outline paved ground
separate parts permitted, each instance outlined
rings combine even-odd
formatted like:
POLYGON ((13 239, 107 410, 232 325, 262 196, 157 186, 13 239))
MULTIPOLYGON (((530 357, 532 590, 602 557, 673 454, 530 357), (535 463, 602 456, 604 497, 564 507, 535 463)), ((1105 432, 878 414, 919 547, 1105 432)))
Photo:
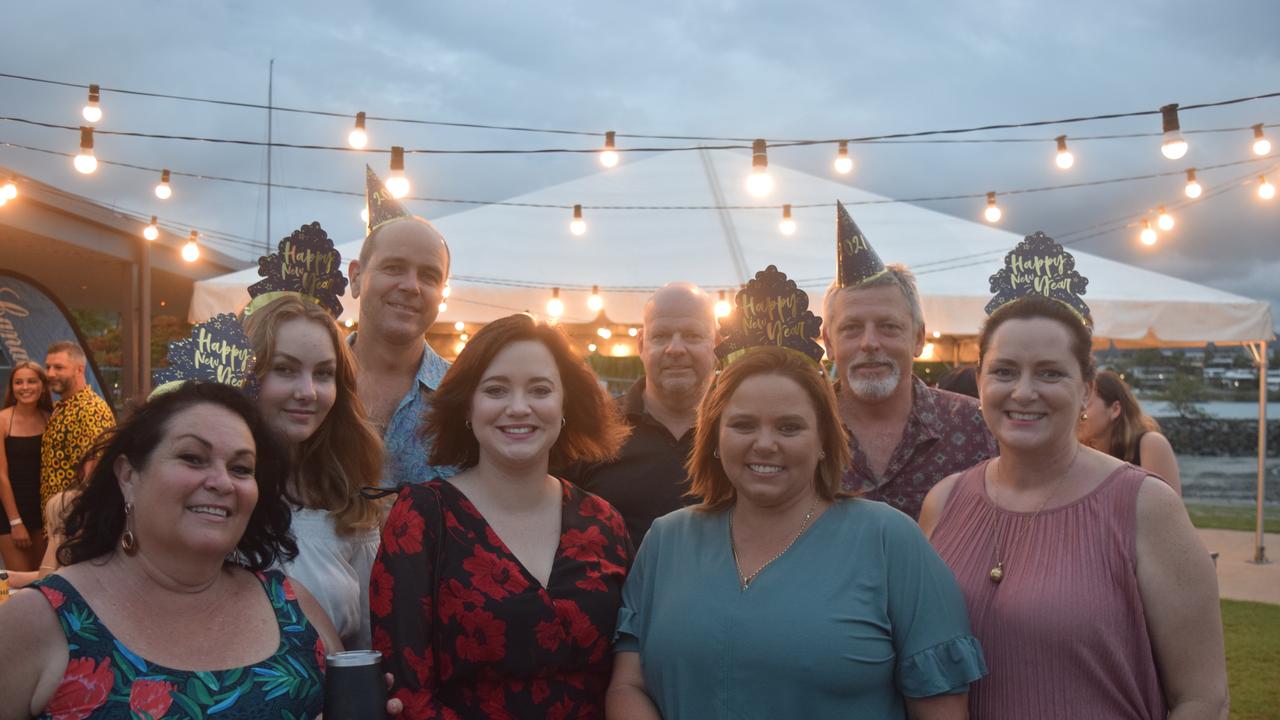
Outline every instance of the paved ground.
POLYGON ((1217 571, 1221 598, 1280 604, 1280 534, 1270 533, 1264 535, 1264 543, 1269 564, 1256 564, 1252 563, 1255 553, 1255 534, 1251 532, 1210 529, 1198 529, 1198 533, 1202 541, 1211 552, 1218 552, 1217 571))

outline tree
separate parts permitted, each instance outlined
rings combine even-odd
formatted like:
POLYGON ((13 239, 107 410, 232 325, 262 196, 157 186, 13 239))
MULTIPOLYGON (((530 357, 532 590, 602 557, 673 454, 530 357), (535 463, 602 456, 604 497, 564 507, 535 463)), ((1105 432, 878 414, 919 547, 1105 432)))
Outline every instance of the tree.
POLYGON ((1167 403, 1183 418, 1196 419, 1208 417, 1207 413, 1200 408, 1199 404, 1207 399, 1205 389, 1202 380, 1190 375, 1176 374, 1168 384, 1156 394, 1156 398, 1167 403))

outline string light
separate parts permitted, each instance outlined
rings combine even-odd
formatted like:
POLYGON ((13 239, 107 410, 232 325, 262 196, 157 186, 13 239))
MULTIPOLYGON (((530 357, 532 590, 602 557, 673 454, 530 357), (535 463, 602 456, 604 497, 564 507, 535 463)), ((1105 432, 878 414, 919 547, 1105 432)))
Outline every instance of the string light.
POLYGON ((779 230, 783 235, 790 236, 794 234, 797 228, 796 223, 792 217, 791 204, 783 204, 783 217, 779 224, 779 230))
POLYGON ((1202 193, 1202 187, 1198 181, 1196 175, 1196 169, 1190 168, 1186 171, 1187 181, 1184 190, 1184 194, 1191 199, 1196 199, 1200 197, 1202 193))
POLYGON ((1071 168, 1074 163, 1074 157, 1068 148, 1065 135, 1061 135, 1056 138, 1057 150, 1056 163, 1059 168, 1065 170, 1071 168))
POLYGON ((17 196, 18 192, 16 184, 12 178, 5 180, 4 185, 0 185, 0 201, 6 202, 15 199, 17 196))
POLYGON ((442 301, 438 306, 438 313, 442 314, 446 312, 448 308, 447 302, 442 301))
POLYGON ((446 283, 443 288, 442 293, 442 297, 446 299, 450 297, 451 293, 451 284, 446 283))
POLYGON ((356 114, 354 128, 348 133, 348 144, 353 148, 358 150, 366 148, 368 140, 367 132, 365 128, 366 120, 366 113, 362 111, 356 114))
POLYGON ((465 323, 460 320, 455 322, 454 326, 455 330, 460 332, 465 329, 465 323))
POLYGON ((367 204, 360 210, 360 216, 363 223, 367 228, 369 222, 369 210, 367 204))
POLYGON ((90 84, 88 90, 88 98, 87 102, 82 109, 82 116, 86 122, 92 123, 96 123, 100 121, 103 115, 100 105, 100 89, 98 84, 90 84))
POLYGON ((768 171, 767 148, 765 139, 757 139, 753 141, 752 162, 752 169, 746 184, 748 192, 754 197, 761 198, 770 194, 773 190, 774 182, 768 171))
POLYGON ((454 349, 455 355, 459 355, 465 349, 466 345, 466 341, 460 340, 454 344, 454 349))
POLYGON ((1147 246, 1152 246, 1157 242, 1158 238, 1157 232, 1152 228, 1149 220, 1143 220, 1143 227, 1140 233, 1140 241, 1147 246))
POLYGON ((1157 227, 1162 231, 1171 231, 1175 225, 1175 221, 1172 215, 1168 213, 1165 207, 1161 206, 1158 210, 1157 227))
POLYGON ((161 174, 161 179, 154 189, 154 193, 156 197, 162 200, 166 200, 170 198, 172 194, 172 190, 170 184, 170 170, 164 169, 161 174))
POLYGON ((1262 123, 1252 126, 1254 141, 1252 148, 1256 156, 1267 156, 1272 150, 1271 142, 1264 136, 1262 123))
POLYGON ((390 174, 385 182, 385 186, 392 196, 397 199, 405 197, 410 192, 410 184, 404 173, 405 168, 404 149, 401 145, 391 147, 390 174))
POLYGON ((600 312, 604 306, 604 301, 599 292, 599 287, 593 284, 591 294, 587 301, 588 308, 593 312, 600 312))
POLYGON ((607 131, 605 135, 605 142, 604 147, 599 156, 599 161, 602 166, 606 168, 612 168, 618 165, 619 159, 619 155, 616 151, 615 146, 615 131, 607 131))
POLYGON ((638 334, 638 329, 635 327, 629 327, 627 332, 630 337, 636 337, 638 334))
POLYGON ((459 335, 459 339, 460 341, 465 342, 469 341, 470 337, 468 333, 463 332, 459 335))
POLYGON ((996 192, 987 192, 987 206, 984 212, 984 217, 988 223, 993 223, 999 222, 1002 217, 1002 211, 996 203, 996 192))
POLYGON ((183 260, 189 263, 193 263, 200 258, 200 249, 198 243, 198 232, 195 230, 191 230, 188 240, 181 249, 181 256, 183 260))
POLYGON ((589 343, 587 347, 588 351, 594 353, 597 351, 598 347, 595 343, 589 343))
POLYGON ((599 327, 596 332, 599 337, 606 340, 611 338, 613 333, 609 328, 605 327, 599 327))
POLYGON ((553 318, 558 318, 562 316, 564 312, 564 305, 560 298, 560 287, 555 287, 552 291, 552 296, 546 304, 546 310, 548 315, 553 318))
POLYGON ((1257 193, 1258 197, 1264 200, 1270 200, 1274 198, 1276 193, 1275 187, 1263 176, 1259 176, 1259 185, 1257 189, 1257 193))
POLYGON ((1161 152, 1167 158, 1171 160, 1181 159, 1187 153, 1188 145, 1181 135, 1177 103, 1165 105, 1161 109, 1163 133, 1161 152))
POLYGON ((848 142, 843 140, 839 142, 837 156, 833 164, 836 172, 840 174, 849 174, 853 168, 853 162, 848 151, 848 142))
POLYGON ((343 326, 349 329, 354 326, 354 319, 348 318, 343 321, 343 326))
POLYGON ((726 291, 720 289, 718 296, 718 300, 715 304, 714 309, 715 318, 723 318, 728 316, 731 311, 731 307, 726 298, 726 291))
POLYGON ((583 218, 582 207, 580 204, 575 204, 573 208, 573 216, 569 227, 572 234, 576 236, 580 236, 585 234, 587 227, 583 218))
POLYGON ((80 127, 81 135, 80 152, 74 159, 73 163, 76 170, 83 174, 91 174, 96 171, 98 163, 94 154, 94 146, 93 129, 90 127, 80 127))
POLYGON ((155 241, 159 236, 157 221, 157 216, 151 216, 149 224, 144 227, 142 234, 147 241, 155 241))

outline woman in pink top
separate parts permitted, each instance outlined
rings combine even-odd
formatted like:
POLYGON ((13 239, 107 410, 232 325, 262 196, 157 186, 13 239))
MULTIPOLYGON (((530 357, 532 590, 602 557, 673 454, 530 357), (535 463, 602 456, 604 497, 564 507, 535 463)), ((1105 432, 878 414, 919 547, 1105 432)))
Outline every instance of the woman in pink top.
POLYGON ((992 313, 981 334, 978 382, 983 416, 999 444, 1000 456, 942 481, 926 497, 920 523, 965 593, 973 628, 984 649, 991 674, 970 687, 970 714, 982 720, 1080 718, 1226 718, 1228 703, 1223 638, 1214 568, 1174 490, 1153 475, 1078 443, 1075 428, 1094 388, 1090 330, 1075 313, 1059 301, 1030 296, 1009 303, 992 313))

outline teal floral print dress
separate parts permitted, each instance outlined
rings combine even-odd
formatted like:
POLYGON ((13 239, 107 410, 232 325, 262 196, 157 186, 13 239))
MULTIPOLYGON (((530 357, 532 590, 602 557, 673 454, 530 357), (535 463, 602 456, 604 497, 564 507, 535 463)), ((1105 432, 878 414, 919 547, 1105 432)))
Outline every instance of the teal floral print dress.
POLYGON ((69 659, 64 676, 40 718, 54 720, 138 720, 218 718, 232 720, 312 720, 322 711, 324 651, 323 642, 298 605, 292 588, 281 571, 272 570, 257 574, 273 606, 280 631, 281 642, 275 654, 251 666, 211 671, 176 670, 160 666, 134 654, 107 629, 74 587, 56 573, 34 584, 52 606, 69 645, 69 659))

